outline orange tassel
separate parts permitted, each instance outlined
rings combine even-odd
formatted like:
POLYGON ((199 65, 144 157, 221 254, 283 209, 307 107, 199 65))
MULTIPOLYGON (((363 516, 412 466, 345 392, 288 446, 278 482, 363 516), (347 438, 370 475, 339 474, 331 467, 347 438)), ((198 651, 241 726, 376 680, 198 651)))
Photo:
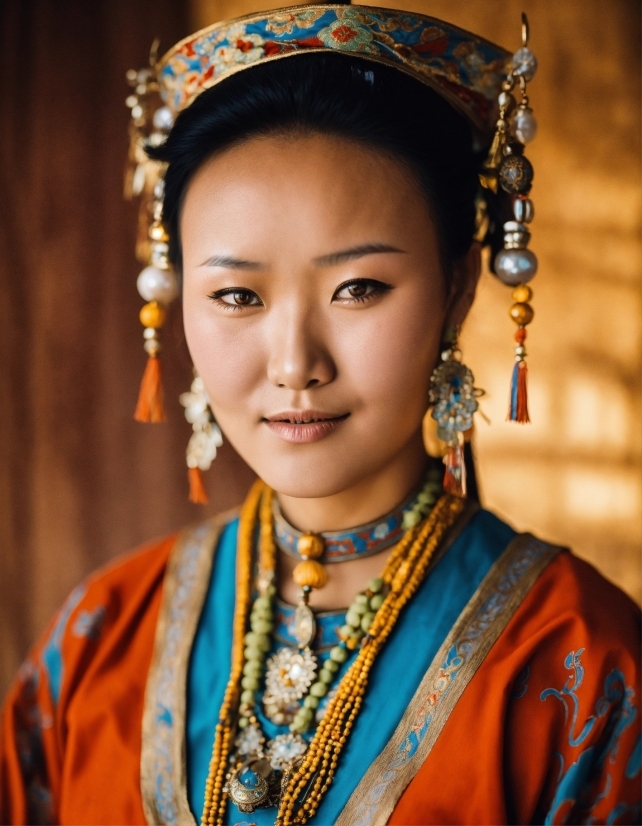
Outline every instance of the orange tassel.
POLYGON ((156 355, 150 355, 142 378, 137 405, 134 417, 136 421, 158 423, 166 420, 163 399, 163 390, 160 361, 156 355))
POLYGON ((189 495, 189 500, 194 503, 203 505, 208 504, 208 497, 204 485, 202 473, 200 469, 197 467, 195 468, 188 468, 188 477, 190 490, 189 495))
POLYGON ((463 445, 458 444, 449 448, 443 460, 446 468, 443 485, 444 491, 450 494, 461 498, 465 498, 467 493, 466 474, 463 445))

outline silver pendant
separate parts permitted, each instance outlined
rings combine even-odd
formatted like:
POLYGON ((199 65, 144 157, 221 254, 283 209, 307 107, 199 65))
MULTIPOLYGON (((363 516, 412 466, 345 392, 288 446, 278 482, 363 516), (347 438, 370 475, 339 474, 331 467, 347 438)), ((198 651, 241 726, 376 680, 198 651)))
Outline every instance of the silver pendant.
POLYGON ((284 647, 275 653, 267 662, 266 675, 266 693, 279 705, 286 706, 296 702, 302 698, 309 688, 315 677, 317 669, 317 659, 309 648, 298 651, 284 647))
POLYGON ((308 647, 314 639, 316 634, 316 622, 313 612, 305 602, 301 601, 295 610, 294 619, 294 635, 300 648, 304 648, 308 647))
POLYGON ((279 735, 269 742, 267 750, 267 758, 274 769, 281 771, 287 771, 301 759, 305 754, 308 748, 308 743, 302 736, 296 733, 288 733, 279 735))
POLYGON ((231 774, 223 790, 242 813, 251 813, 257 808, 262 808, 277 805, 280 797, 281 787, 280 779, 273 770, 268 760, 262 758, 258 758, 245 763, 231 774))

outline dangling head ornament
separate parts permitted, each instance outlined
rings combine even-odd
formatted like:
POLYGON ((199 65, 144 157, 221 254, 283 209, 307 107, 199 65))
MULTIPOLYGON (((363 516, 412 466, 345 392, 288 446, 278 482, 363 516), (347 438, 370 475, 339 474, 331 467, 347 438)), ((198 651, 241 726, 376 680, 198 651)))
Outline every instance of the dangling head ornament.
MULTIPOLYGON (((536 126, 525 90, 538 65, 528 46, 528 22, 523 15, 521 47, 514 55, 479 37, 443 21, 422 14, 365 6, 325 4, 292 7, 254 14, 213 25, 182 40, 158 61, 154 44, 148 68, 126 75, 133 90, 127 100, 131 113, 129 168, 126 179, 126 196, 141 196, 137 257, 146 265, 138 277, 137 288, 146 303, 139 316, 144 327, 144 345, 149 357, 140 390, 136 420, 155 422, 165 419, 159 357, 159 331, 165 320, 167 307, 178 294, 178 281, 168 258, 169 240, 163 224, 163 165, 148 157, 145 147, 158 145, 165 140, 176 115, 189 106, 201 93, 236 74, 273 61, 315 53, 334 53, 392 67, 433 89, 471 123, 478 146, 491 147, 480 173, 480 185, 492 193, 503 192, 512 212, 504 225, 504 248, 497 253, 491 266, 497 276, 514 290, 510 314, 517 325, 515 359, 508 419, 529 422, 526 397, 525 331, 533 316, 529 283, 537 271, 536 258, 528 248, 533 208, 529 196, 534 170, 522 151, 535 134, 536 126), (516 88, 522 95, 519 104, 512 93, 516 88)), ((192 501, 207 501, 199 472, 210 465, 222 436, 212 417, 205 389, 198 376, 189 393, 180 397, 195 432, 187 451, 192 501)), ((462 430, 469 430, 469 416, 445 416, 445 409, 458 409, 462 368, 452 369, 442 366, 440 375, 449 386, 440 386, 434 377, 430 390, 442 438, 452 450, 446 462, 453 479, 464 470, 452 465, 461 454, 462 430)), ((444 361, 457 351, 453 340, 444 348, 444 361)), ((467 407, 476 406, 475 393, 471 389, 467 407)), ((472 375, 466 374, 466 388, 472 388, 472 375)))

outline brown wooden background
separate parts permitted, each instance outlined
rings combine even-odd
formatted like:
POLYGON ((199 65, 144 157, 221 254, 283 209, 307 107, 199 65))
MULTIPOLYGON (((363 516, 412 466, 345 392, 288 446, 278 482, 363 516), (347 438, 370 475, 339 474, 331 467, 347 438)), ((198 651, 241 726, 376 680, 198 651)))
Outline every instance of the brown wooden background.
MULTIPOLYGON (((245 0, 5 0, 0 9, 0 360, 0 693, 65 594, 89 571, 133 545, 197 518, 201 512, 185 501, 184 448, 190 431, 177 404, 171 405, 168 425, 138 426, 131 418, 144 359, 137 313, 141 303, 135 289, 134 208, 122 201, 122 175, 126 146, 125 70, 143 66, 154 36, 166 47, 198 26, 276 3, 245 0)), ((570 544, 640 599, 640 368, 641 338, 639 142, 639 4, 630 0, 458 0, 407 0, 394 4, 442 17, 513 48, 518 44, 521 7, 528 11, 541 68, 531 94, 541 132, 530 153, 536 167, 534 244, 542 272, 535 283, 537 316, 530 341, 534 426, 524 430, 504 424, 507 379, 511 363, 508 292, 486 275, 467 333, 465 354, 487 396, 484 407, 494 423, 478 429, 484 501, 519 526, 570 544)), ((251 476, 227 445, 210 473, 211 510, 239 502, 251 476)), ((165 370, 169 400, 188 387, 190 368, 176 311, 166 337, 165 370)))

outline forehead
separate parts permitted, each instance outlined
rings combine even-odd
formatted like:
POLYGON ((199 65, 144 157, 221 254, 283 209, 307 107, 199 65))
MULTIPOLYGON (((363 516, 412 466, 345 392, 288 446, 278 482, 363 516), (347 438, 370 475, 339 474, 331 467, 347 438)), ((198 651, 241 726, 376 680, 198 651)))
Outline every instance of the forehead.
POLYGON ((424 194, 411 169, 401 161, 375 148, 340 137, 315 134, 286 134, 249 139, 211 157, 196 172, 186 193, 181 218, 181 233, 184 249, 205 235, 235 237, 242 235, 269 238, 287 228, 289 236, 298 234, 300 243, 322 236, 338 238, 360 233, 406 235, 414 233, 432 234, 433 224, 424 194))

